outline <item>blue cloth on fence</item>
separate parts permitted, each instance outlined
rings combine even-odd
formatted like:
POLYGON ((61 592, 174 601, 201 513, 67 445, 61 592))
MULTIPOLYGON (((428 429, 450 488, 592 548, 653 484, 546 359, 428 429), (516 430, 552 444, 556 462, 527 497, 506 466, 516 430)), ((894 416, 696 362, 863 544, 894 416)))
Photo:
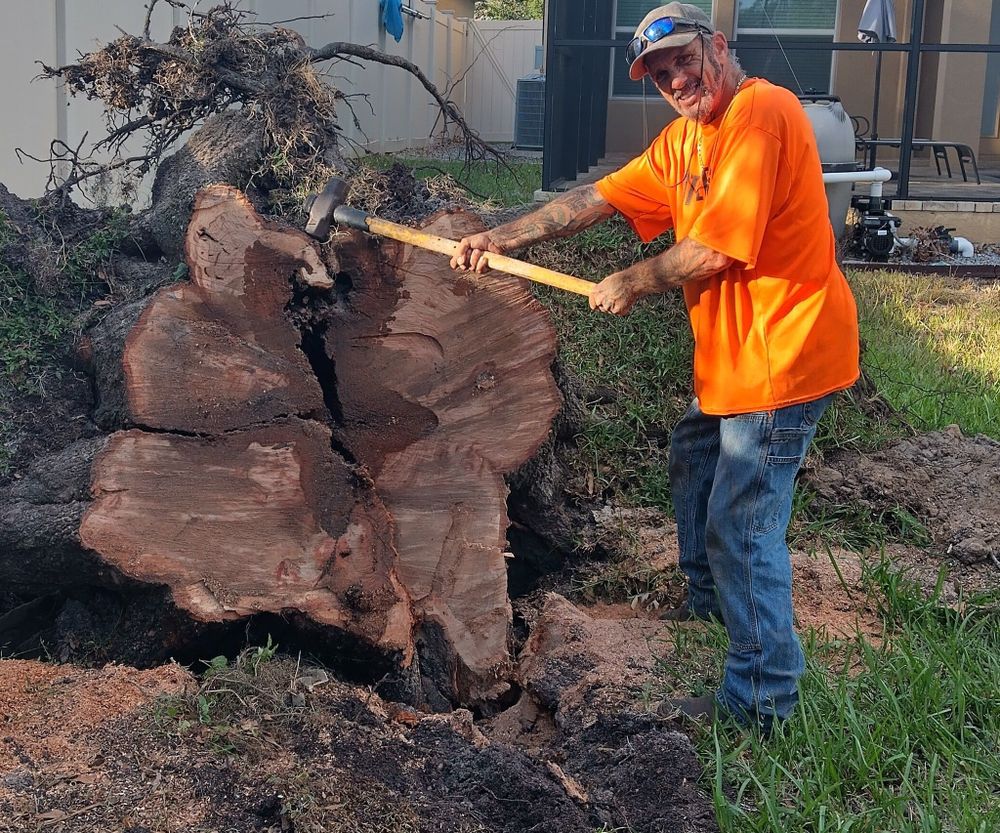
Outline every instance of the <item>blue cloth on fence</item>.
POLYGON ((404 30, 404 25, 402 11, 402 0, 380 0, 380 11, 382 23, 388 33, 392 35, 397 42, 401 40, 404 30))

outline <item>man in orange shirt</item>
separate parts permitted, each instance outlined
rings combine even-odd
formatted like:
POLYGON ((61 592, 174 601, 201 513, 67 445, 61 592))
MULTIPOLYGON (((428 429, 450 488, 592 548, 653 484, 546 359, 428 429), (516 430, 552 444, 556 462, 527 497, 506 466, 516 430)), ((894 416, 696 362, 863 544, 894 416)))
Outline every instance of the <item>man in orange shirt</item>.
POLYGON ((794 709, 805 659, 793 627, 790 560, 785 539, 796 474, 832 394, 853 384, 859 375, 857 314, 852 294, 837 264, 816 142, 809 120, 792 92, 743 74, 724 37, 697 6, 673 2, 649 12, 626 51, 634 81, 647 74, 678 115, 642 155, 592 186, 580 186, 521 219, 463 240, 451 264, 458 269, 486 270, 484 252, 506 253, 543 240, 572 234, 620 212, 646 242, 673 227, 677 243, 667 252, 604 278, 590 294, 591 309, 625 316, 641 297, 682 287, 695 339, 694 374, 695 398, 671 439, 670 473, 682 568, 688 579, 688 605, 667 615, 678 620, 715 617, 725 622, 730 641, 723 682, 713 695, 667 701, 662 708, 701 718, 726 713, 745 725, 767 729, 794 709))

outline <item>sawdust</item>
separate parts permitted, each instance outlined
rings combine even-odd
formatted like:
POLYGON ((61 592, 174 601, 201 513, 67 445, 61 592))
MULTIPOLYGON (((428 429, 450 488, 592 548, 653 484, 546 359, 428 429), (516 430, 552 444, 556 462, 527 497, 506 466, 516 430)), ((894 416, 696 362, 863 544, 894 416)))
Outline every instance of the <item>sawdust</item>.
POLYGON ((696 786, 701 771, 688 738, 652 719, 613 714, 567 733, 538 712, 526 722, 536 726, 531 745, 477 722, 467 710, 432 716, 382 700, 375 691, 315 674, 293 659, 275 657, 257 666, 231 665, 191 690, 192 678, 176 665, 141 673, 121 666, 95 672, 25 661, 0 660, 1 706, 7 716, 0 767, 0 831, 79 833, 108 830, 141 831, 320 833, 590 833, 597 829, 619 829, 626 823, 637 833, 710 833, 717 830, 710 801, 696 786), (289 700, 289 682, 306 677, 314 681, 289 700), (643 756, 642 777, 633 775, 636 754, 643 756))
POLYGON ((78 771, 80 761, 96 753, 93 731, 104 722, 132 713, 161 694, 182 693, 195 682, 189 672, 177 665, 172 664, 145 671, 111 665, 99 670, 86 670, 69 666, 44 664, 32 661, 4 660, 0 662, 0 769, 9 772, 23 766, 39 767, 50 774, 73 774, 78 771))

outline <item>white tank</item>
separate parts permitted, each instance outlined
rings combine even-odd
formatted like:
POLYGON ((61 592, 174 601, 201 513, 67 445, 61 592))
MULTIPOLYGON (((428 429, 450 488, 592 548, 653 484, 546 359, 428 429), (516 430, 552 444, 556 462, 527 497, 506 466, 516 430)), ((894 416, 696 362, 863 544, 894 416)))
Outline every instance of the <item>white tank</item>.
MULTIPOLYGON (((823 173, 858 170, 855 158, 855 139, 853 126, 839 99, 834 96, 801 96, 800 100, 811 123, 816 137, 823 173)), ((850 207, 853 184, 848 183, 827 183, 825 187, 829 206, 829 216, 837 239, 844 235, 847 213, 850 207)))

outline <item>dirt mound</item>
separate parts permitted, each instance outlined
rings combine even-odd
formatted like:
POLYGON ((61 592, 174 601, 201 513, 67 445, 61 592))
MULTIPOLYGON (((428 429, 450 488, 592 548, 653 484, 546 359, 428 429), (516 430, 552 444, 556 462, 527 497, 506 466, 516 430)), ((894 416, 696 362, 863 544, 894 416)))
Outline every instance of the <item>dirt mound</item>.
MULTIPOLYGON (((219 667, 200 683, 176 665, 142 672, 120 667, 91 671, 25 661, 0 660, 0 707, 4 716, 0 748, 0 831, 52 829, 67 833, 120 830, 136 833, 166 829, 336 833, 585 833, 624 826, 639 833, 699 833, 716 830, 710 801, 694 787, 701 772, 688 739, 648 715, 629 712, 599 714, 565 732, 535 709, 533 741, 476 722, 467 710, 432 716, 383 700, 371 690, 332 680, 325 672, 290 660, 269 659, 219 667)), ((517 721, 518 709, 496 720, 517 721)))
POLYGON ((925 526, 932 543, 931 552, 940 558, 952 561, 958 571, 986 567, 993 575, 993 587, 1000 585, 1000 575, 995 568, 1000 567, 1000 514, 997 510, 997 496, 1000 492, 1000 443, 984 436, 964 436, 957 426, 903 440, 884 450, 870 455, 843 453, 833 456, 826 465, 810 475, 809 482, 822 498, 836 504, 853 504, 868 507, 877 517, 890 517, 902 508, 925 526))

